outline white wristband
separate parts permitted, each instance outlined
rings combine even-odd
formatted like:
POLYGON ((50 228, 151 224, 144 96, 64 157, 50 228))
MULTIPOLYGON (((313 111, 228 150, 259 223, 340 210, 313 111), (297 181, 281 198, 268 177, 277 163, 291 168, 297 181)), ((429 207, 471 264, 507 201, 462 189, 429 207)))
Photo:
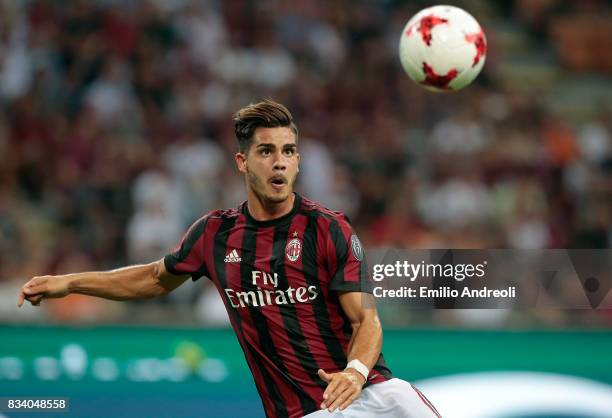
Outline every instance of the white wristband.
POLYGON ((369 373, 369 371, 368 367, 359 360, 358 359, 354 359, 349 362, 348 363, 345 369, 350 368, 354 369, 362 375, 365 379, 367 381, 369 373))

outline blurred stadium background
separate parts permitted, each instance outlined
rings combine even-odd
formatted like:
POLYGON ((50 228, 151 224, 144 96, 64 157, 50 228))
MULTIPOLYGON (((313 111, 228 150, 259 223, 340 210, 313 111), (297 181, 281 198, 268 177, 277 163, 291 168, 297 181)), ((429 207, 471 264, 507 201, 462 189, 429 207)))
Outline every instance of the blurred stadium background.
MULTIPOLYGON (((262 417, 259 399, 216 292, 204 281, 186 284, 161 301, 118 303, 77 296, 17 310, 17 289, 32 275, 106 269, 158 259, 176 244, 185 228, 202 213, 217 207, 235 207, 245 196, 231 158, 236 149, 231 114, 244 105, 267 95, 288 105, 299 125, 302 160, 300 192, 350 216, 366 248, 611 248, 612 235, 612 7, 606 0, 470 0, 445 2, 465 8, 483 24, 490 48, 483 74, 467 90, 447 95, 431 94, 414 85, 401 71, 396 51, 401 31, 409 17, 432 2, 384 0, 358 1, 117 1, 0 1, 0 395, 66 396, 72 399, 72 416, 262 417)), ((470 372, 545 372, 590 379, 571 382, 587 392, 575 405, 612 403, 612 314, 609 310, 411 311, 379 304, 386 331, 384 351, 395 374, 412 382, 470 372)), ((429 380, 433 400, 448 417, 492 418, 545 417, 611 417, 600 411, 535 408, 469 414, 469 402, 450 409, 429 380)), ((546 391, 558 404, 571 396, 535 375, 519 375, 521 385, 546 391)), ((563 307, 580 295, 561 287, 555 295, 563 307)), ((491 379, 489 387, 502 386, 503 375, 479 375, 491 379)))

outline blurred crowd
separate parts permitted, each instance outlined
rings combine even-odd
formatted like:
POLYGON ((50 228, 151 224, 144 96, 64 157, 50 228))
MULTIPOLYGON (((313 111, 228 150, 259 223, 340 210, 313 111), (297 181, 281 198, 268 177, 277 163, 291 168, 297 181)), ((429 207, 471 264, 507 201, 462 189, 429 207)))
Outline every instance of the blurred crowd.
MULTIPOLYGON (((485 69, 473 85, 461 92, 441 95, 422 90, 402 72, 397 55, 399 36, 408 18, 429 3, 387 0, 367 1, 186 1, 11 1, 0 1, 0 283, 18 286, 30 276, 109 268, 159 259, 177 243, 187 226, 203 213, 214 208, 234 207, 244 200, 243 183, 231 160, 236 149, 231 116, 236 109, 266 96, 288 105, 299 125, 302 168, 298 189, 305 195, 348 214, 367 248, 610 248, 612 241, 612 54, 611 11, 606 1, 519 0, 450 2, 468 9, 484 26, 490 48, 485 69), (567 99, 566 86, 595 91, 588 98, 567 99), (528 71, 517 83, 517 68, 528 71)), ((120 307, 73 296, 71 304, 48 304, 48 316, 59 320, 125 318, 144 307, 120 307)), ((200 282, 180 289, 163 303, 186 307, 211 324, 226 322, 216 297, 200 282)), ((4 319, 14 314, 0 311, 4 319)))

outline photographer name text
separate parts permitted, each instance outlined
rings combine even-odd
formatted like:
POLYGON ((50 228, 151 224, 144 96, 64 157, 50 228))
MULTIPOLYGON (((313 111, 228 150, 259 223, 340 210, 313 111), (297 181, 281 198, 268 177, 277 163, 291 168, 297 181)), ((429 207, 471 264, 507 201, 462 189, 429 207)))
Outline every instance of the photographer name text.
POLYGON ((382 286, 374 286, 373 295, 378 298, 418 298, 429 299, 433 298, 502 299, 512 299, 516 297, 516 286, 510 286, 501 289, 497 288, 490 288, 484 285, 487 261, 476 264, 455 264, 427 263, 423 261, 416 263, 411 263, 407 261, 397 261, 392 264, 374 264, 371 278, 382 286), (453 279, 458 287, 445 285, 431 286, 419 285, 415 282, 419 279, 453 279), (403 286, 398 280, 408 281, 411 286, 403 286), (470 281, 463 282, 467 279, 473 279, 470 281))

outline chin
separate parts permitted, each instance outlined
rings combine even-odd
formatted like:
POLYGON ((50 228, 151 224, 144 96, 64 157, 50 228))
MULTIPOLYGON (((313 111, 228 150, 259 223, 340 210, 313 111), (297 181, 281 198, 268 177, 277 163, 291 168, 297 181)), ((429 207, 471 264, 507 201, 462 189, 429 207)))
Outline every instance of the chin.
POLYGON ((266 200, 273 203, 281 203, 285 201, 291 196, 292 192, 293 191, 289 188, 285 188, 284 190, 277 191, 273 190, 269 190, 263 195, 266 200))
POLYGON ((268 195, 264 197, 269 201, 273 203, 281 203, 285 201, 289 198, 289 193, 282 193, 284 194, 276 195, 268 195))

